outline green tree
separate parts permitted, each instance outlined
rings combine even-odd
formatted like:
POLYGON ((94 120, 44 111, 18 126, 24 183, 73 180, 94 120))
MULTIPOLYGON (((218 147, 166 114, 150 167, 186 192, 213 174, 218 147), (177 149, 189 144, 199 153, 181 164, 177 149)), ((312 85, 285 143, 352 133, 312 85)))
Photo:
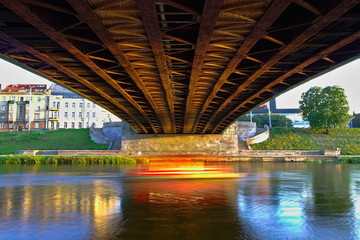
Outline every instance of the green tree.
POLYGON ((309 121, 311 128, 316 129, 325 129, 327 134, 329 133, 331 128, 341 127, 345 127, 349 120, 350 115, 348 114, 349 110, 349 106, 344 91, 344 89, 338 86, 329 86, 324 88, 318 87, 314 87, 310 88, 307 92, 303 93, 299 102, 302 115, 304 119, 309 121))
MULTIPOLYGON (((283 115, 277 115, 271 114, 271 117, 272 127, 291 127, 292 125, 292 121, 285 116, 283 115)), ((269 119, 268 114, 263 114, 259 115, 253 115, 253 119, 252 117, 253 122, 255 122, 258 128, 260 128, 264 127, 265 123, 267 125, 269 125, 269 119)), ((239 117, 239 121, 250 121, 250 117, 251 116, 247 115, 240 118, 239 117)))

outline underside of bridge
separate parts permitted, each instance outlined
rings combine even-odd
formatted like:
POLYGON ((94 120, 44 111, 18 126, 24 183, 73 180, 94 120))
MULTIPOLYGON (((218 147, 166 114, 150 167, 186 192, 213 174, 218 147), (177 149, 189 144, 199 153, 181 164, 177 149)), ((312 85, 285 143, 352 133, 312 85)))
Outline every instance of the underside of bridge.
POLYGON ((182 133, 221 133, 231 122, 258 105, 322 72, 360 55, 360 0, 354 0, 146 0, 0 0, 0 54, 30 68, 104 106, 131 125, 136 132, 145 134, 182 133))

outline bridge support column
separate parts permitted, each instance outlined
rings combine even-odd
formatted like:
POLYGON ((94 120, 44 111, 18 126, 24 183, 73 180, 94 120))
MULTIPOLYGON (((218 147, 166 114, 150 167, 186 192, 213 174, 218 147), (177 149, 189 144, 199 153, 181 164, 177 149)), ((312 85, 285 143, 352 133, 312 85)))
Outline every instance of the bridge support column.
POLYGON ((125 123, 122 135, 122 151, 126 153, 137 155, 174 155, 193 154, 216 155, 238 155, 238 138, 236 131, 229 133, 229 132, 222 134, 205 134, 201 135, 197 134, 163 134, 159 135, 151 134, 135 134, 125 123))

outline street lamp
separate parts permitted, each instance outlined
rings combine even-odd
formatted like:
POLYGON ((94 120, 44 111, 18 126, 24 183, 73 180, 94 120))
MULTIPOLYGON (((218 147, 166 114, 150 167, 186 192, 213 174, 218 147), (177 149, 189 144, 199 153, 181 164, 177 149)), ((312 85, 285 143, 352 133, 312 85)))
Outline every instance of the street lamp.
POLYGON ((271 115, 270 102, 268 102, 268 110, 269 124, 270 129, 272 126, 271 119, 271 115))
POLYGON ((30 124, 31 126, 31 119, 30 121, 31 117, 31 96, 32 88, 34 87, 30 86, 29 89, 30 89, 29 92, 29 111, 28 124, 28 128, 29 132, 31 129, 30 124))

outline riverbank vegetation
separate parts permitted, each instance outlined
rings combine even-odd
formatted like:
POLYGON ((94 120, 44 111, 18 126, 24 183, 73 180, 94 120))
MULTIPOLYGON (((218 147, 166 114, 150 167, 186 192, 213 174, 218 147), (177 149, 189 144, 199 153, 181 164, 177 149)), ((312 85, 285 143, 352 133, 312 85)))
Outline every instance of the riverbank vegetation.
POLYGON ((348 124, 350 115, 349 114, 349 107, 347 99, 345 94, 345 90, 338 86, 329 86, 324 88, 318 87, 311 87, 308 91, 303 93, 299 102, 300 106, 301 115, 303 116, 303 119, 309 121, 310 125, 312 129, 325 129, 327 134, 329 134, 331 129, 340 128, 344 128, 348 124))
POLYGON ((91 141, 89 135, 89 129, 68 129, 64 130, 50 130, 46 131, 42 130, 34 131, 22 131, 4 132, 0 132, 0 154, 13 154, 20 150, 106 150, 109 146, 106 144, 97 144, 91 141))
POLYGON ((147 161, 142 159, 137 159, 121 156, 59 156, 40 156, 18 155, 9 155, 5 156, 0 156, 0 164, 52 164, 56 165, 65 164, 71 165, 82 164, 86 165, 87 164, 91 165, 96 164, 128 164, 132 165, 137 163, 147 161))
MULTIPOLYGON (((288 118, 286 116, 282 115, 271 114, 271 122, 273 127, 288 127, 292 126, 292 121, 288 118)), ((263 128, 264 126, 269 124, 269 115, 267 114, 261 114, 257 115, 253 115, 252 118, 252 122, 255 122, 257 127, 259 128, 263 128)), ((245 115, 239 119, 239 121, 243 121, 250 122, 250 117, 249 115, 245 115)))
POLYGON ((270 133, 270 138, 264 142, 257 144, 251 145, 252 149, 257 150, 335 150, 340 147, 342 155, 360 155, 360 129, 352 128, 342 128, 332 129, 329 134, 325 134, 323 130, 318 130, 291 128, 271 128, 270 133))
POLYGON ((339 162, 344 163, 360 163, 360 157, 343 157, 345 158, 341 158, 340 157, 339 162))

